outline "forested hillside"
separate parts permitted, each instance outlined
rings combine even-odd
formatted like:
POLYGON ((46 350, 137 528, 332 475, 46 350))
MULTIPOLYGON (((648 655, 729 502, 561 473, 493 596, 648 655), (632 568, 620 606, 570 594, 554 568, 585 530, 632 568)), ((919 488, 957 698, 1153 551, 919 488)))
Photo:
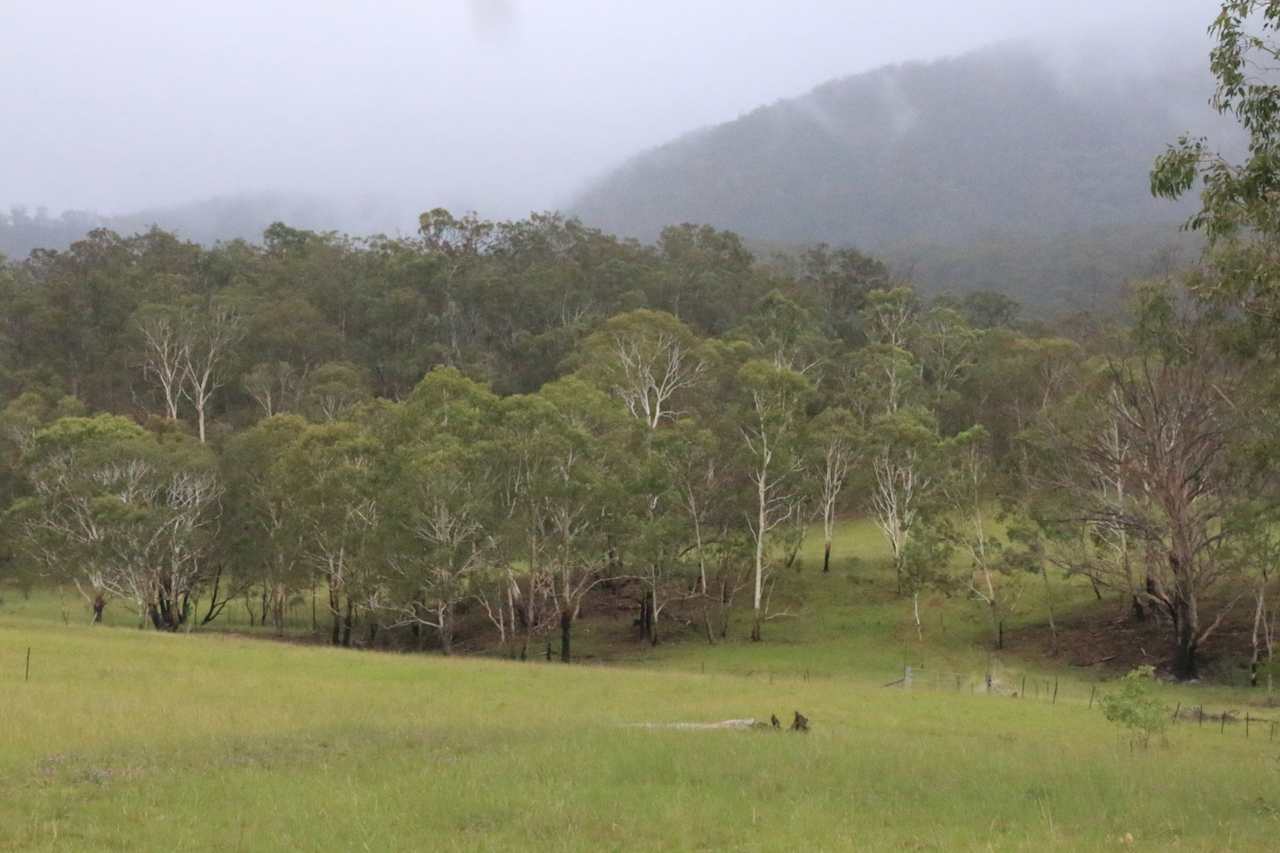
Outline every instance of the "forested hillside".
MULTIPOLYGON (((1153 258, 1175 252, 1192 256, 1197 245, 1177 232, 1192 207, 1152 198, 1146 176, 1153 158, 1182 132, 1222 131, 1221 123, 1205 105, 1213 87, 1198 57, 1170 56, 1160 72, 1117 71, 1109 77, 1078 64, 1064 69, 1030 45, 1006 45, 953 59, 901 65, 826 83, 804 96, 760 108, 734 121, 699 131, 628 161, 584 192, 571 207, 585 220, 615 232, 650 239, 668 222, 705 222, 768 242, 848 244, 889 258, 931 291, 994 287, 1030 303, 1063 306, 1086 297, 1076 291, 1097 288, 1114 301, 1123 280, 1150 274, 1153 258), (1119 227, 1125 240, 1106 233, 1119 227)), ((1238 149, 1237 134, 1217 132, 1216 143, 1238 149)))
POLYGON ((908 242, 964 244, 997 233, 1021 236, 1085 230, 1097 226, 1177 221, 1191 210, 1151 198, 1146 174, 1154 157, 1181 132, 1217 125, 1205 104, 1213 88, 1202 68, 1111 80, 1071 80, 1031 46, 1007 45, 940 62, 904 64, 823 84, 807 95, 760 108, 732 122, 699 131, 629 161, 581 196, 574 208, 584 219, 608 230, 650 239, 672 221, 708 222, 756 238, 798 242, 822 241, 878 248, 908 242))
POLYGON ((574 623, 592 601, 633 602, 640 631, 653 644, 673 629, 716 643, 738 609, 759 641, 788 598, 788 572, 811 526, 831 545, 845 517, 868 516, 883 537, 900 606, 919 629, 922 596, 963 594, 975 603, 999 646, 1007 613, 1028 583, 1081 576, 1132 613, 1191 628, 1170 637, 1169 665, 1190 676, 1225 591, 1252 589, 1272 541, 1253 498, 1269 485, 1268 467, 1243 450, 1273 441, 1267 425, 1241 419, 1268 399, 1266 366, 1215 347, 1222 319, 1183 308, 1166 280, 1135 294, 1135 329, 1112 311, 1056 327, 1021 322, 1018 303, 991 292, 927 299, 893 279, 883 263, 852 250, 811 247, 784 264, 759 262, 736 234, 704 226, 668 226, 651 247, 550 215, 499 224, 436 210, 423 215, 415 238, 360 240, 272 225, 259 243, 236 241, 205 248, 157 229, 132 238, 97 229, 69 248, 0 267, 0 436, 3 572, 24 584, 75 588, 96 614, 121 608, 165 631, 215 622, 230 600, 254 602, 261 619, 280 626, 289 601, 325 589, 331 643, 453 648, 460 636, 524 656, 549 633, 569 661, 574 623), (1167 418, 1189 437, 1210 428, 1212 439, 1169 448, 1142 443, 1167 418), (1191 464, 1203 499, 1189 517, 1176 472, 1191 464))

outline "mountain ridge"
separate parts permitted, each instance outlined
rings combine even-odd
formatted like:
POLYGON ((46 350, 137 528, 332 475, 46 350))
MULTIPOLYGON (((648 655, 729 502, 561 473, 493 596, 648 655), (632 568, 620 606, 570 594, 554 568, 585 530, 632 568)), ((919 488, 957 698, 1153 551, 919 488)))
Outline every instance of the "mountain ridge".
POLYGON ((1179 133, 1219 130, 1221 123, 1195 95, 1212 92, 1206 74, 1192 70, 1115 78, 1082 86, 1066 86, 1060 72, 1028 44, 1012 42, 940 61, 900 63, 824 82, 803 95, 762 106, 731 121, 698 129, 629 159, 584 190, 569 208, 587 222, 629 236, 650 239, 666 224, 684 221, 705 222, 759 239, 849 244, 872 250, 909 242, 958 245, 993 235, 1071 233, 1110 224, 1177 224, 1191 208, 1152 199, 1145 178, 1152 161, 1179 133))

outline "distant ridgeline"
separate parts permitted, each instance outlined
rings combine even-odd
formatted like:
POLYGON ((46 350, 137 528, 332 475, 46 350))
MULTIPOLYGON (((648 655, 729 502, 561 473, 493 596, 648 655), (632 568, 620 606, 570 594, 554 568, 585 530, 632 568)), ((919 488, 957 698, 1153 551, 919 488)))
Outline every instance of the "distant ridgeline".
POLYGON ((1087 80, 1055 69, 1027 46, 1007 45, 936 63, 900 65, 829 82, 804 96, 757 109, 739 119, 693 133, 634 158, 594 184, 572 206, 584 220, 614 232, 650 240, 669 222, 703 222, 776 244, 828 243, 854 246, 890 260, 895 269, 929 290, 998 289, 1031 304, 1082 308, 1115 291, 1125 278, 1158 274, 1173 260, 1194 258, 1199 244, 1178 229, 1192 207, 1152 199, 1146 179, 1154 157, 1183 132, 1211 132, 1215 139, 1237 139, 1206 106, 1212 83, 1201 70, 1087 80))
MULTIPOLYGON (((670 223, 702 223, 741 234, 762 260, 820 242, 859 249, 885 260, 898 277, 911 279, 925 293, 992 290, 1010 294, 1041 314, 1113 304, 1127 280, 1162 274, 1197 257, 1199 242, 1178 229, 1194 206, 1152 199, 1146 179, 1154 157, 1183 132, 1207 133, 1231 147, 1240 136, 1205 107, 1212 85, 1202 70, 1100 77, 1062 71, 1027 46, 1004 45, 946 61, 900 65, 829 82, 803 96, 762 107, 732 122, 697 131, 628 161, 584 191, 568 211, 593 228, 650 242, 670 223)), ((346 200, 279 192, 238 195, 115 217, 73 212, 56 217, 19 211, 0 215, 0 253, 21 260, 34 248, 64 248, 94 227, 104 226, 127 236, 155 225, 205 245, 233 238, 255 239, 273 221, 300 228, 356 234, 413 233, 413 219, 383 199, 346 200)))
POLYGON ((313 194, 280 192, 259 192, 224 196, 172 206, 111 215, 73 209, 53 216, 45 209, 32 211, 19 207, 0 213, 0 253, 12 260, 21 260, 36 248, 62 250, 95 228, 106 228, 125 236, 145 232, 154 225, 206 246, 231 239, 258 240, 272 222, 287 222, 293 227, 317 231, 341 231, 352 234, 393 234, 406 229, 411 232, 417 226, 412 217, 404 217, 387 200, 375 197, 342 200, 313 194))

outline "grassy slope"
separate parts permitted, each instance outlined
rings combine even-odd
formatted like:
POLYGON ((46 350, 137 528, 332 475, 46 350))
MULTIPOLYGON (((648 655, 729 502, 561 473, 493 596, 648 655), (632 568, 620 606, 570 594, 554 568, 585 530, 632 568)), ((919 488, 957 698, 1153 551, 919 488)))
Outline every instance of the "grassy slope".
POLYGON ((184 849, 614 849, 625 847, 727 849, 827 849, 901 846, 924 849, 1114 846, 1126 832, 1150 848, 1266 849, 1279 829, 1276 748, 1263 740, 1220 736, 1212 728, 1178 727, 1168 747, 1133 754, 1098 715, 1079 704, 1048 704, 934 691, 892 691, 831 679, 764 681, 733 676, 365 654, 223 638, 60 627, 8 617, 0 625, 0 849, 184 849), (622 727, 637 721, 713 720, 788 711, 802 707, 816 723, 813 733, 652 731, 622 727), (28 642, 37 646, 31 683, 22 683, 22 658, 28 642))
MULTIPOLYGON (((900 676, 905 663, 928 670, 979 676, 986 671, 991 634, 985 611, 963 596, 925 595, 922 599, 922 637, 917 637, 909 600, 894 595, 894 581, 883 539, 869 520, 849 521, 837 527, 831 574, 821 574, 822 541, 817 530, 807 540, 797 569, 780 570, 773 609, 789 613, 766 624, 764 644, 745 642, 750 616, 745 610, 736 615, 729 641, 709 648, 699 632, 668 622, 665 642, 654 649, 632 641, 629 626, 616 620, 595 622, 584 626, 578 650, 614 662, 640 662, 655 667, 720 671, 742 674, 768 671, 846 676, 881 682, 900 676)), ((1005 623, 1008 631, 1045 621, 1044 598, 1039 578, 1027 577, 1023 582, 1017 606, 1005 623)), ((1063 604, 1074 606, 1086 599, 1087 588, 1054 580, 1063 604)), ((1008 665, 1024 668, 1023 663, 1010 656, 1008 665)), ((739 597, 749 608, 749 591, 739 597)))
MULTIPOLYGON (((347 652, 213 635, 176 636, 62 625, 56 596, 7 597, 0 626, 0 849, 494 849, 615 849, 641 846, 678 849, 1023 848, 1115 847, 1127 832, 1147 848, 1268 849, 1280 828, 1278 745, 1258 726, 1248 741, 1238 727, 1178 725, 1164 747, 1134 752, 1088 703, 1091 686, 1064 667, 1058 704, 973 695, 935 672, 963 672, 971 683, 986 669, 985 626, 974 606, 958 599, 928 601, 924 642, 916 641, 906 605, 891 595, 879 543, 867 525, 850 524, 842 534, 832 575, 817 572, 820 542, 810 541, 801 573, 783 578, 794 617, 768 623, 765 644, 745 643, 746 618, 739 616, 732 641, 710 648, 683 627, 655 650, 634 642, 620 620, 587 620, 575 638, 581 651, 625 666, 583 667, 347 652), (637 730, 623 723, 782 716, 800 708, 815 722, 812 735, 637 730), (903 658, 925 666, 914 692, 879 687, 900 673, 903 658), (21 681, 26 646, 35 647, 31 683, 21 681)), ((1236 702, 1230 690, 1168 689, 1168 701, 1236 702)), ((1032 584, 1014 621, 1036 622, 1043 606, 1032 584)), ((1008 657, 996 672, 1014 677, 1024 664, 1008 657)))

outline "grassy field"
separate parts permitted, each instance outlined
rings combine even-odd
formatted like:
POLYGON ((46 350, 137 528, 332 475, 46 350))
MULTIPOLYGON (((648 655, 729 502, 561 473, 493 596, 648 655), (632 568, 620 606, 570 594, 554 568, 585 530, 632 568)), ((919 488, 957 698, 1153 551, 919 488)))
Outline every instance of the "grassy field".
POLYGON ((368 654, 212 636, 171 636, 4 619, 0 632, 0 849, 334 849, 338 850, 619 849, 1071 849, 1119 846, 1128 833, 1145 849, 1272 849, 1280 826, 1280 747, 1263 737, 1222 736, 1213 727, 1177 726, 1166 744, 1135 752, 1096 712, 1078 703, 1051 704, 931 690, 887 690, 848 679, 766 680, 739 676, 368 654), (798 707, 814 721, 811 734, 638 729, 632 723, 785 716, 798 707), (35 645, 31 682, 22 681, 26 646, 35 645))
MULTIPOLYGON (((0 613, 0 849, 126 850, 573 850, 1116 849, 1268 850, 1280 835, 1280 744, 1267 727, 1177 724, 1162 743, 1137 750, 1088 703, 1097 684, 1063 666, 1005 658, 998 671, 1044 677, 1045 695, 987 696, 950 681, 950 672, 980 675, 988 663, 982 615, 962 599, 930 599, 924 641, 916 640, 905 604, 891 595, 868 529, 847 525, 832 575, 819 574, 813 542, 803 570, 786 580, 793 617, 768 623, 765 644, 745 643, 742 617, 731 641, 709 648, 688 631, 653 649, 626 639, 629 625, 591 619, 579 628, 579 645, 598 663, 580 666, 346 651, 208 632, 180 635, 63 623, 57 595, 45 590, 27 599, 8 591, 0 613), (811 733, 647 728, 637 724, 791 716, 797 708, 813 720, 811 733), (882 687, 907 660, 923 667, 912 690, 882 687), (1048 701, 1049 678, 1061 681, 1058 702, 1048 701), (33 648, 30 681, 24 680, 27 647, 33 648)), ((1167 687, 1166 701, 1237 706, 1259 698, 1223 688, 1167 687)), ((1030 586, 1015 622, 1034 624, 1040 604, 1030 586)), ((1280 716, 1255 705, 1254 716, 1280 716)), ((114 620, 134 624, 120 608, 114 620)))

